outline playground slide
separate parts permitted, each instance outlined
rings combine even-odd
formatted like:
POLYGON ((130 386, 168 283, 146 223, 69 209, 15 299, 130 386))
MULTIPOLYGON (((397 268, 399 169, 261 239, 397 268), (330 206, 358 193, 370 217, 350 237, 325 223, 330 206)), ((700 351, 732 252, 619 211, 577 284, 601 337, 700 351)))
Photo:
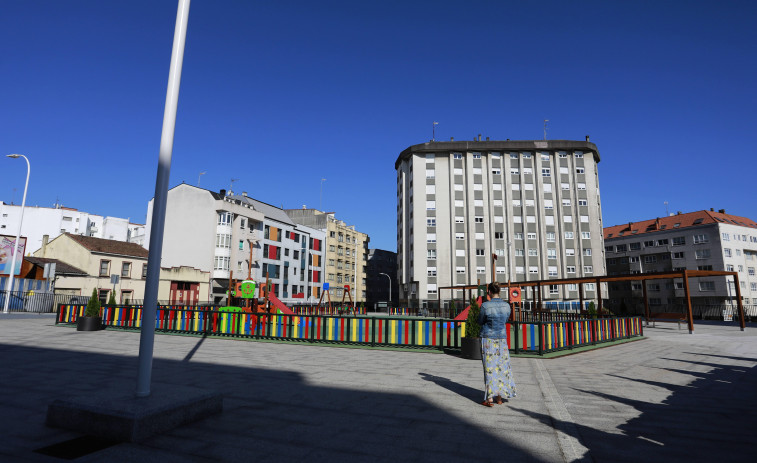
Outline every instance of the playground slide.
POLYGON ((279 310, 284 314, 289 315, 295 315, 293 311, 290 309, 278 299, 275 295, 271 293, 268 297, 272 304, 279 310))
MULTIPOLYGON (((455 316, 455 320, 463 321, 467 320, 468 315, 470 307, 470 305, 469 304, 456 318, 455 316)), ((480 295, 477 300, 479 307, 483 303, 483 299, 480 295)))

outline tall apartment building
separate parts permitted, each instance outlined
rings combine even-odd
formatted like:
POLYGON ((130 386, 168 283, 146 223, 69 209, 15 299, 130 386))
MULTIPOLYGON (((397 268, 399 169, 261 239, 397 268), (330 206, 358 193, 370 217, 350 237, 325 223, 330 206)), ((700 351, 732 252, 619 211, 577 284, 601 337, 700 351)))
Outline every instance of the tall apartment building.
MULTIPOLYGON (((744 303, 757 304, 757 223, 750 219, 728 214, 722 209, 716 212, 712 209, 688 213, 679 213, 670 216, 608 227, 604 229, 604 242, 608 274, 646 273, 684 270, 738 271, 741 296, 744 303)), ((733 279, 729 277, 705 277, 690 281, 689 288, 693 305, 713 305, 736 299, 736 294, 733 279)), ((683 279, 651 281, 646 285, 650 306, 684 304, 684 292, 683 279)), ((608 296, 615 301, 626 301, 627 305, 642 304, 643 290, 641 282, 628 283, 610 283, 608 296)))
POLYGON ((343 221, 336 218, 333 212, 325 212, 314 209, 286 209, 285 211, 292 221, 323 231, 326 235, 326 242, 325 267, 326 277, 325 282, 329 283, 329 293, 332 301, 348 300, 343 293, 344 286, 349 284, 353 302, 366 302, 366 278, 368 247, 370 239, 367 234, 357 231, 355 225, 348 225, 343 221))
MULTIPOLYGON (((401 152, 395 163, 397 174, 397 241, 400 300, 407 304, 420 306, 437 299, 440 287, 475 284, 479 281, 514 282, 604 275, 605 269, 602 240, 601 209, 597 169, 599 154, 595 144, 585 141, 480 141, 430 142, 411 146, 401 152), (493 254, 497 255, 492 276, 493 254)), ((578 300, 577 285, 554 286, 542 295, 545 299, 578 300)), ((463 291, 446 291, 440 295, 443 300, 463 297, 463 291)), ((587 297, 594 296, 596 290, 591 283, 583 286, 587 297)))
MULTIPOLYGON (((250 276, 257 282, 265 282, 267 277, 273 286, 271 291, 286 304, 316 302, 320 294, 323 278, 323 261, 325 232, 295 223, 279 208, 248 197, 246 193, 235 195, 222 190, 218 193, 182 183, 168 191, 162 258, 162 267, 188 266, 210 272, 211 301, 220 302, 225 298, 230 278, 244 279, 250 276)), ((150 237, 153 200, 148 204, 147 243, 150 237)))
MULTIPOLYGON (((64 233, 134 243, 146 247, 144 239, 145 226, 141 224, 131 223, 129 219, 96 215, 70 208, 57 205, 53 208, 32 206, 25 206, 20 236, 27 237, 26 253, 31 253, 41 248, 43 243, 43 237, 47 234, 49 242, 64 233)), ((8 204, 0 201, 0 235, 8 235, 15 236, 20 218, 21 209, 19 205, 8 204)))

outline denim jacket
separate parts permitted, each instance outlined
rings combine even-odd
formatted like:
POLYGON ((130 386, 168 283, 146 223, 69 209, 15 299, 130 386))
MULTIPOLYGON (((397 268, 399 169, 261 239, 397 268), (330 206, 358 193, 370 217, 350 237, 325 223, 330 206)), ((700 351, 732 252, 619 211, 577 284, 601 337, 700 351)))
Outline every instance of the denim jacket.
POLYGON ((485 338, 506 338, 506 324, 511 313, 511 306, 500 298, 493 299, 482 304, 478 319, 479 324, 482 326, 480 337, 485 338))

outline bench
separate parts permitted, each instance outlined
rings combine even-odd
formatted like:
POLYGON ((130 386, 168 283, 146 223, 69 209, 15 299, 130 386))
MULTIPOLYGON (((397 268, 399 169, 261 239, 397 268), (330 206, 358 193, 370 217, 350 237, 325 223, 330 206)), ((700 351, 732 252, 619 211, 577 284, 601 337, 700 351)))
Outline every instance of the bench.
POLYGON ((655 321, 668 322, 677 322, 679 330, 681 329, 681 322, 687 322, 687 318, 686 314, 678 313, 651 313, 648 320, 652 320, 653 327, 655 327, 655 321))

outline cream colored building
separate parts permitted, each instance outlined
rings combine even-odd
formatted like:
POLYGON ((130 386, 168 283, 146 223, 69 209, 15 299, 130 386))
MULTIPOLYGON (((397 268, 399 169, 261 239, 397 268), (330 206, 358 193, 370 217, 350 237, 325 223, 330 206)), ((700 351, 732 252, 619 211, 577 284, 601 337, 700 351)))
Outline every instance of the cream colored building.
MULTIPOLYGON (((56 272, 55 285, 55 294, 90 297, 95 288, 100 300, 107 301, 111 293, 115 288, 117 304, 129 302, 141 303, 144 298, 148 251, 137 244, 65 233, 48 242, 43 240, 42 247, 33 255, 39 258, 52 259, 78 271, 56 272), (118 275, 118 283, 112 283, 111 275, 118 275)), ((187 305, 208 301, 210 273, 190 267, 182 266, 171 268, 161 268, 158 298, 160 303, 187 305)))
POLYGON ((343 221, 335 218, 334 213, 305 208, 300 209, 290 209, 284 210, 293 222, 326 232, 325 253, 325 282, 329 284, 329 291, 332 302, 337 302, 343 299, 349 300, 344 293, 345 286, 349 286, 353 300, 357 302, 366 302, 366 274, 369 238, 367 234, 357 231, 355 225, 348 225, 343 221))

